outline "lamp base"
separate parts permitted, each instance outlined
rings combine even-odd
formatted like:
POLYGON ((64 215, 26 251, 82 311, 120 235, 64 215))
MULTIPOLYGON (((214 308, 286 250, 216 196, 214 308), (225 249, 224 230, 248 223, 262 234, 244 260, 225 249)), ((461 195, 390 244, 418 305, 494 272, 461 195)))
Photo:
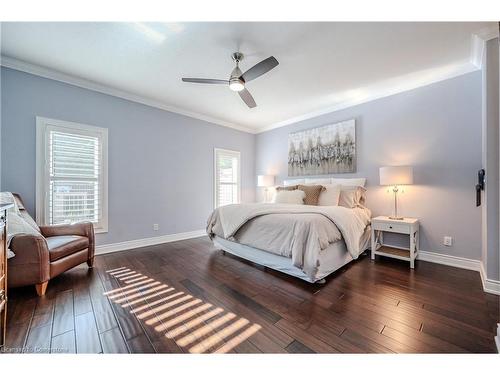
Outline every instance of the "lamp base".
POLYGON ((404 217, 401 217, 389 216, 389 219, 394 220, 404 220, 404 217))

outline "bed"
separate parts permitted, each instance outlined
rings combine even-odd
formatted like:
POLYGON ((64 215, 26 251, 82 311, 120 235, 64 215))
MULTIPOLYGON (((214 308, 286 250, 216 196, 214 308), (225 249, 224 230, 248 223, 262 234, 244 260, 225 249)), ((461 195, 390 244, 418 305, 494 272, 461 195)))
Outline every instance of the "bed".
POLYGON ((370 221, 371 211, 359 203, 354 207, 332 206, 319 206, 299 204, 255 203, 251 204, 236 204, 224 206, 214 210, 207 221, 207 233, 217 248, 242 258, 301 279, 311 283, 323 283, 325 277, 355 259, 369 247, 370 239, 370 221))

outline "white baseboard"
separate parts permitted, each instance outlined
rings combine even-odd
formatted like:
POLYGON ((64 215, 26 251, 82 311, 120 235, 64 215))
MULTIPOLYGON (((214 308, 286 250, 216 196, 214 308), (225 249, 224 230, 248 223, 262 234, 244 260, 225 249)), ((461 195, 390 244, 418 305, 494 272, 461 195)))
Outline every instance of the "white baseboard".
POLYGON ((489 279, 487 277, 486 271, 484 268, 484 264, 481 262, 480 274, 483 286, 484 291, 490 293, 500 295, 500 281, 489 279))
POLYGON ((133 249, 149 246, 178 241, 188 239, 200 237, 206 235, 206 230, 202 229, 193 231, 166 235, 147 238, 133 240, 116 243, 100 245, 96 246, 96 255, 109 253, 133 249))
POLYGON ((497 335, 495 337, 495 341, 497 349, 497 352, 500 353, 500 323, 498 324, 497 325, 497 335))
POLYGON ((500 281, 489 279, 487 278, 483 263, 482 261, 436 253, 425 251, 419 251, 417 259, 434 263, 437 263, 458 268, 466 269, 476 271, 480 273, 480 274, 484 292, 500 295, 500 281))
POLYGON ((436 263, 454 267, 459 268, 477 271, 480 272, 481 268, 481 261, 465 258, 448 255, 431 252, 419 250, 417 259, 434 263, 436 263))

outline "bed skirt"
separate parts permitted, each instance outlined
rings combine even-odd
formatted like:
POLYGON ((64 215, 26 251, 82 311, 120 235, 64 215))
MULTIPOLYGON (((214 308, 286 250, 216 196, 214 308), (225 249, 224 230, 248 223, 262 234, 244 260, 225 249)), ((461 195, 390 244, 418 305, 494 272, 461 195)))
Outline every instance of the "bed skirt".
MULTIPOLYGON (((327 248, 321 251, 319 258, 320 265, 313 280, 300 269, 294 266, 291 259, 265 251, 231 241, 215 236, 213 242, 215 247, 244 259, 304 280, 310 283, 314 283, 319 281, 348 263, 353 260, 346 248, 345 242, 342 240, 329 245, 327 248)), ((369 236, 370 231, 367 230, 364 237, 363 250, 369 247, 369 236)))

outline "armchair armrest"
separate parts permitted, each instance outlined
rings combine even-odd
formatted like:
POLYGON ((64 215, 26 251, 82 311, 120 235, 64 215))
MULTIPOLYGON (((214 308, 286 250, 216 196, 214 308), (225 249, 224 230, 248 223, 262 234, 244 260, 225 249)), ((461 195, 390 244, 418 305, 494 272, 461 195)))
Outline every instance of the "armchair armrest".
POLYGON ((91 235, 93 236, 93 224, 90 222, 80 222, 82 223, 56 225, 44 226, 39 227, 42 235, 45 237, 59 236, 66 235, 78 235, 87 237, 91 235))
POLYGON ((47 244, 43 236, 39 235, 25 234, 18 234, 12 238, 10 245, 11 250, 15 253, 15 257, 8 260, 9 274, 8 282, 10 286, 19 286, 42 283, 48 280, 50 276, 49 255, 47 244))
POLYGON ((82 222, 80 223, 44 226, 39 227, 42 235, 45 237, 60 236, 65 235, 77 235, 87 237, 89 241, 89 255, 88 259, 91 260, 94 256, 95 247, 95 243, 94 228, 92 222, 82 222))

